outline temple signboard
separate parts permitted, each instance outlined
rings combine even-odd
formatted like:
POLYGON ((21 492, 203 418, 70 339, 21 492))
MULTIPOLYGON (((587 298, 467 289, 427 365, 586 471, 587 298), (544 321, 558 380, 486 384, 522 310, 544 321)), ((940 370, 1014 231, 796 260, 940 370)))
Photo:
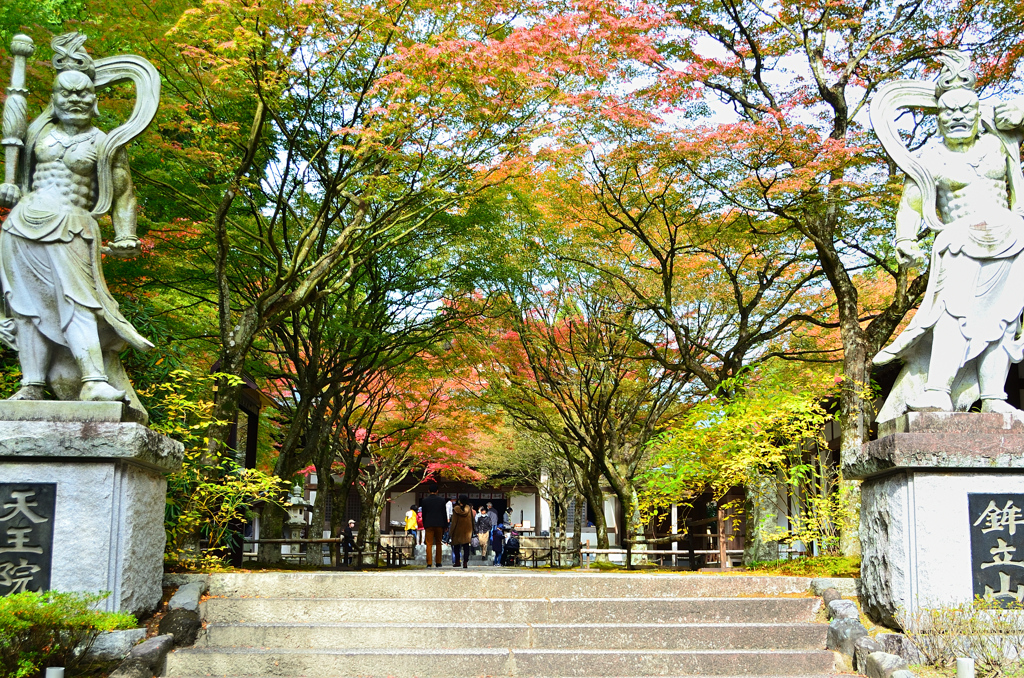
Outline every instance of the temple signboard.
POLYGON ((0 483, 0 596, 26 591, 41 592, 49 589, 52 565, 53 526, 55 511, 56 483, 0 483))
POLYGON ((1005 607, 1024 603, 1024 494, 968 494, 970 524, 973 588, 974 595, 1005 607))

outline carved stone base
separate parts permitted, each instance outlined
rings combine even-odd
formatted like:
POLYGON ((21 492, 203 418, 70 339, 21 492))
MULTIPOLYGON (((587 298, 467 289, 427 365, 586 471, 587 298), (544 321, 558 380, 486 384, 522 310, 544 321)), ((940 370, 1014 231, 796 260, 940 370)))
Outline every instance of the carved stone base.
MULTIPOLYGON (((56 484, 54 516, 36 516, 52 520, 52 544, 50 590, 111 593, 101 605, 104 609, 141 613, 152 609, 160 602, 165 538, 163 523, 166 492, 166 474, 180 468, 183 450, 180 444, 137 423, 123 423, 109 403, 73 403, 89 411, 80 413, 88 421, 32 421, 39 412, 22 414, 22 421, 0 421, 0 485, 9 495, 20 483, 56 484)), ((34 528, 33 521, 16 516, 6 523, 0 520, 0 560, 18 564, 18 553, 2 550, 17 547, 15 529, 34 528)), ((23 546, 31 546, 32 531, 21 537, 23 546)), ((3 588, 4 576, 0 571, 0 593, 10 592, 10 586, 3 588)), ((38 403, 40 411, 53 405, 49 403, 38 403)), ((12 510, 0 508, 0 519, 12 510)), ((19 409, 36 404, 30 403, 17 403, 19 409)))
POLYGON ((968 494, 1024 494, 1024 425, 1007 415, 966 413, 912 413, 890 423, 888 435, 864 445, 858 457, 847 461, 843 471, 847 479, 862 479, 860 539, 862 553, 860 598, 864 611, 875 621, 893 627, 903 626, 923 608, 931 608, 971 601, 974 597, 971 533, 974 518, 968 511, 968 494))

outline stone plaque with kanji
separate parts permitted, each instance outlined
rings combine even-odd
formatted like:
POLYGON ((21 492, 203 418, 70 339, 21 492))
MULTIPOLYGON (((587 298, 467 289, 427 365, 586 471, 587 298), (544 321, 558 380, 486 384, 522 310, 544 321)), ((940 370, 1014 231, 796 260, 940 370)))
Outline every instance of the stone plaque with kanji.
POLYGON ((974 595, 1006 607, 1024 602, 1024 494, 968 494, 970 523, 973 587, 974 595))
POLYGON ((25 591, 39 592, 49 590, 50 584, 52 557, 53 526, 55 511, 56 483, 0 483, 0 596, 25 591))

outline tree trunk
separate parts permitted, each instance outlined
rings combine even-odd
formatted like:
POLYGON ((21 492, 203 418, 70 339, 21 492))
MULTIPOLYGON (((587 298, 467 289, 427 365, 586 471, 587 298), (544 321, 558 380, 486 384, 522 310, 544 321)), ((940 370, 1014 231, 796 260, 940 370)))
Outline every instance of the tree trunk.
MULTIPOLYGON (((283 538, 284 527, 287 520, 287 513, 279 507, 270 503, 265 503, 262 508, 260 514, 260 538, 283 538)), ((283 559, 280 544, 267 544, 259 543, 256 562, 269 565, 281 563, 283 559)))
POLYGON ((563 498, 557 502, 552 501, 551 506, 556 511, 556 515, 552 525, 551 538, 554 548, 558 554, 558 565, 562 566, 562 555, 566 551, 567 523, 567 503, 563 498))
MULTIPOLYGON (((288 516, 284 509, 268 503, 262 508, 260 516, 260 538, 283 538, 288 516)), ((304 449, 292 447, 292 454, 283 449, 278 457, 274 470, 275 475, 285 481, 290 482, 301 466, 302 460, 298 452, 304 449)), ((275 564, 282 561, 281 548, 279 544, 259 544, 258 549, 258 562, 265 564, 275 564)))
MULTIPOLYGON (((585 514, 584 503, 585 499, 581 494, 577 494, 574 498, 574 519, 573 523, 574 545, 574 552, 579 556, 579 550, 582 546, 582 530, 584 514, 585 514)), ((574 560, 573 566, 579 566, 583 563, 574 560)))
POLYGON ((773 476, 760 475, 746 486, 744 506, 745 518, 745 540, 743 562, 746 567, 754 563, 778 559, 778 542, 769 541, 765 539, 766 532, 776 525, 777 515, 778 480, 773 476))
MULTIPOLYGON (((317 466, 317 492, 312 513, 312 519, 309 538, 318 539, 323 537, 326 508, 330 502, 333 495, 333 481, 330 475, 329 464, 324 468, 317 466)), ((307 565, 319 568, 324 566, 323 555, 323 545, 317 544, 308 544, 305 561, 307 565)))
POLYGON ((633 541, 631 551, 632 549, 631 564, 636 565, 646 564, 649 560, 643 552, 647 550, 647 546, 639 506, 639 499, 634 485, 630 481, 628 485, 629 491, 629 505, 624 514, 628 528, 627 535, 633 541))
MULTIPOLYGON (((840 467, 848 459, 854 458, 860 451, 861 446, 868 441, 870 428, 873 422, 873 410, 867 396, 871 375, 866 339, 860 336, 848 336, 844 332, 844 382, 842 391, 840 416, 841 436, 840 467)), ((858 556, 860 552, 859 530, 860 494, 860 483, 855 481, 842 481, 842 489, 850 499, 847 505, 847 514, 844 518, 840 541, 843 554, 849 556, 858 556)))
MULTIPOLYGON (((607 524, 603 503, 603 496, 599 495, 597 505, 593 510, 595 518, 594 522, 596 530, 597 544, 597 549, 606 549, 610 548, 607 524)), ((608 554, 598 554, 597 560, 608 562, 608 554)), ((594 500, 588 497, 588 503, 594 500)))
MULTIPOLYGON (((594 515, 597 543, 597 548, 602 549, 610 548, 607 526, 607 521, 604 509, 604 496, 600 489, 600 477, 595 478, 593 473, 589 473, 584 479, 581 489, 594 515)), ((607 562, 608 558, 607 554, 598 554, 597 560, 607 562)))
POLYGON ((347 510, 348 498, 354 485, 358 469, 347 464, 340 480, 334 484, 334 490, 332 498, 333 504, 331 526, 332 535, 340 536, 347 522, 348 517, 346 514, 347 510))
POLYGON ((387 490, 375 490, 368 488, 360 493, 362 512, 359 524, 359 533, 356 545, 358 551, 362 553, 361 564, 376 567, 377 563, 377 547, 381 537, 380 524, 380 518, 382 514, 387 490))
POLYGON ((252 308, 238 316, 237 324, 227 332, 222 331, 219 372, 235 378, 221 377, 215 384, 216 390, 212 415, 213 423, 208 430, 208 448, 211 454, 226 449, 231 429, 237 420, 241 393, 243 386, 242 378, 245 360, 256 334, 258 321, 257 315, 252 308))

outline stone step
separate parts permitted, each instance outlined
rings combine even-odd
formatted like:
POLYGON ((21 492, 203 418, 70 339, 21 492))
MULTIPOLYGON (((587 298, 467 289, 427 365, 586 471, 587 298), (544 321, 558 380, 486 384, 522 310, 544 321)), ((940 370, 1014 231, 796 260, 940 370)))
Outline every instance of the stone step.
POLYGON ((415 598, 592 598, 723 597, 751 595, 807 594, 811 579, 800 577, 774 577, 739 575, 661 574, 581 572, 550 573, 532 572, 508 568, 482 568, 468 571, 452 568, 449 563, 443 568, 405 570, 396 572, 295 572, 229 573, 213 575, 210 582, 210 594, 214 596, 290 597, 415 598))
POLYGON ((459 675, 476 676, 558 676, 563 677, 736 675, 753 674, 780 676, 831 673, 834 668, 834 655, 827 651, 783 650, 726 650, 704 651, 650 650, 559 650, 540 649, 518 650, 497 649, 349 650, 300 650, 228 648, 220 649, 181 648, 168 655, 165 676, 173 677, 207 675, 242 677, 291 677, 325 678, 337 676, 377 676, 443 678, 459 675))
POLYGON ((364 649, 385 648, 429 649, 433 648, 588 649, 630 649, 701 650, 724 649, 822 649, 825 644, 828 625, 811 623, 769 624, 524 624, 475 623, 470 624, 404 623, 266 624, 243 623, 237 624, 211 623, 197 642, 197 648, 244 647, 307 649, 330 648, 364 649))
POLYGON ((820 604, 819 598, 590 598, 514 599, 414 598, 405 600, 382 598, 294 598, 210 598, 203 604, 202 617, 209 623, 335 623, 350 622, 373 623, 405 623, 411 620, 430 620, 436 623, 464 623, 468 620, 494 621, 506 623, 559 623, 563 624, 612 623, 650 624, 675 623, 778 623, 811 621, 820 604))

